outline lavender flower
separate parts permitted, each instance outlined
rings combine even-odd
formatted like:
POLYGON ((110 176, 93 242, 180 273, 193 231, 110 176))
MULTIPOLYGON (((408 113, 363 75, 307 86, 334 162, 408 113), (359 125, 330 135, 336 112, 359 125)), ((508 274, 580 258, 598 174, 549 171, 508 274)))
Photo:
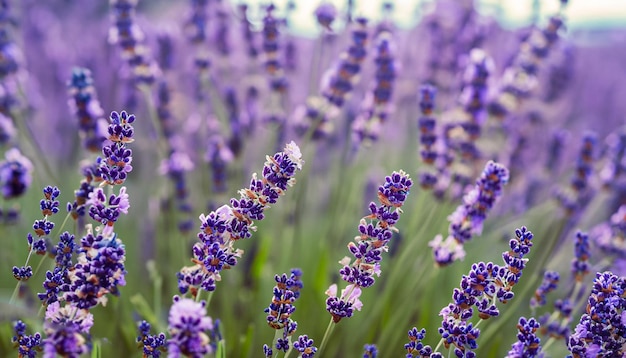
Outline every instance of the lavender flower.
POLYGON ((422 340, 425 338, 426 332, 425 328, 418 331, 416 327, 414 327, 408 331, 409 343, 405 344, 404 347, 407 351, 406 358, 421 357, 425 357, 438 358, 443 357, 438 353, 434 353, 431 346, 422 344, 422 340))
POLYGON ((475 187, 463 196, 463 204, 459 206, 448 218, 450 222, 448 232, 448 236, 444 241, 440 234, 428 244, 432 247, 436 263, 440 266, 444 266, 464 257, 463 245, 471 239, 473 235, 479 235, 482 231, 482 226, 488 212, 499 198, 502 194, 503 186, 509 181, 509 174, 508 169, 501 164, 489 161, 486 165, 480 177, 477 179, 475 187))
POLYGON ((104 112, 99 103, 90 70, 85 68, 73 68, 71 79, 68 84, 70 97, 69 104, 70 109, 79 121, 79 132, 82 142, 84 148, 91 152, 99 152, 106 137, 106 122, 103 117, 104 112))
POLYGON ((533 297, 531 298, 530 303, 531 308, 535 309, 537 307, 542 306, 546 304, 546 295, 556 289, 560 279, 559 273, 555 271, 546 271, 542 282, 540 286, 536 290, 533 297))
POLYGON ((575 256, 571 264, 571 271, 577 282, 582 282, 584 277, 589 273, 589 267, 590 247, 589 238, 587 234, 577 230, 576 235, 575 250, 574 252, 575 256))
POLYGON ((41 351, 42 338, 41 334, 37 332, 31 335, 26 335, 26 324, 20 320, 19 320, 14 323, 14 330, 15 334, 12 339, 12 340, 18 349, 18 358, 34 358, 38 355, 36 354, 41 351))
POLYGON ((90 351, 89 332, 93 324, 93 316, 85 309, 80 309, 71 305, 66 305, 62 307, 59 302, 55 302, 47 306, 46 315, 46 320, 44 324, 44 330, 47 336, 43 341, 43 349, 45 357, 50 357, 58 355, 76 358, 90 351))
POLYGON ((313 346, 314 342, 311 338, 310 340, 307 335, 302 335, 298 337, 298 340, 293 343, 293 347, 299 352, 302 358, 310 358, 314 357, 314 356, 317 351, 317 347, 313 346))
POLYGON ((128 174, 132 169, 131 163, 132 161, 132 150, 125 145, 133 141, 134 130, 132 124, 135 120, 135 116, 124 111, 120 113, 113 111, 110 116, 111 123, 108 128, 108 140, 111 142, 103 146, 102 151, 104 157, 98 161, 99 165, 99 173, 105 182, 110 185, 118 185, 124 183, 128 174))
POLYGON ((623 205, 611 216, 609 221, 600 224, 593 228, 590 233, 590 236, 595 245, 606 255, 610 257, 624 258, 626 255, 626 205, 623 205))
POLYGON ((337 11, 334 5, 330 3, 322 3, 315 9, 315 16, 318 24, 328 31, 332 31, 331 26, 335 19, 337 15, 337 11))
POLYGON ((200 215, 201 226, 198 235, 199 242, 193 246, 193 261, 195 266, 185 267, 178 273, 179 289, 183 294, 192 289, 192 295, 196 296, 198 288, 208 291, 216 290, 216 281, 221 279, 220 272, 237 264, 237 258, 243 254, 242 250, 233 248, 236 240, 249 238, 256 229, 253 225, 253 220, 263 220, 265 210, 272 204, 276 203, 278 198, 291 186, 295 184, 295 172, 302 169, 303 162, 300 150, 295 143, 291 142, 285 146, 283 151, 267 157, 260 179, 254 173, 249 188, 239 190, 240 199, 231 198, 230 205, 224 205, 207 215, 200 215))
POLYGON ((151 325, 145 320, 140 323, 138 327, 140 334, 137 338, 137 342, 141 344, 144 358, 158 358, 165 349, 167 342, 166 338, 164 333, 159 333, 155 335, 150 334, 151 325))
POLYGON ((459 288, 455 288, 452 297, 452 302, 441 310, 442 322, 439 332, 446 348, 453 346, 456 356, 461 357, 476 356, 473 352, 478 346, 476 340, 480 334, 480 330, 469 320, 474 316, 474 306, 480 318, 484 320, 499 315, 499 310, 496 305, 496 301, 506 303, 514 297, 512 289, 518 282, 529 258, 523 257, 528 254, 532 245, 533 234, 524 227, 515 230, 515 237, 509 241, 510 250, 502 254, 505 265, 501 266, 491 263, 480 262, 472 265, 469 275, 463 275, 459 288))
POLYGON ((366 344, 364 347, 364 351, 363 358, 377 358, 378 354, 378 350, 376 345, 374 344, 366 344))
POLYGON ((113 16, 113 25, 109 32, 109 43, 116 44, 121 48, 121 56, 128 64, 132 73, 132 78, 135 83, 140 84, 151 84, 161 74, 157 64, 151 57, 148 49, 144 42, 144 34, 136 22, 135 17, 136 7, 138 0, 111 0, 111 5, 113 16))
POLYGON ((315 97, 309 98, 306 105, 298 107, 294 116, 296 128, 301 134, 311 130, 315 139, 326 137, 334 129, 331 119, 337 116, 356 83, 361 69, 361 64, 366 56, 366 47, 368 38, 367 19, 359 17, 352 25, 351 45, 342 55, 338 64, 326 72, 322 79, 321 97, 315 97))
POLYGON ((12 148, 5 153, 5 159, 0 162, 0 188, 2 196, 6 199, 12 199, 23 195, 30 186, 32 182, 32 176, 33 166, 30 160, 21 154, 18 148, 12 148))
POLYGON ((376 65, 374 89, 364 98, 361 112, 356 118, 352 124, 353 138, 354 145, 358 145, 365 140, 377 141, 381 126, 387 120, 390 110, 390 104, 397 68, 394 57, 393 38, 391 32, 383 31, 376 38, 377 43, 376 48, 377 52, 374 61, 376 65))
POLYGON ((393 173, 385 178, 385 183, 378 188, 378 197, 380 205, 371 202, 369 206, 370 214, 361 219, 358 227, 359 235, 355 237, 354 242, 348 243, 348 249, 354 257, 354 262, 347 256, 339 262, 344 266, 339 272, 343 280, 349 284, 337 297, 337 286, 333 285, 325 292, 329 297, 326 301, 326 308, 335 323, 339 322, 343 317, 351 317, 354 309, 360 310, 362 305, 360 300, 361 288, 371 287, 375 283, 374 275, 379 276, 381 271, 380 264, 382 260, 382 253, 388 250, 387 245, 393 236, 393 232, 398 230, 394 226, 398 220, 404 203, 413 183, 409 176, 403 170, 393 173))
POLYGON ((569 338, 567 342, 568 349, 571 353, 570 357, 576 358, 581 357, 597 356, 616 357, 622 355, 623 348, 626 344, 626 281, 624 277, 618 277, 611 272, 607 271, 602 273, 597 273, 585 312, 582 316, 574 332, 569 338))
MULTIPOLYGON (((276 340, 276 348, 279 350, 289 349, 289 337, 293 335, 297 328, 297 323, 290 318, 296 308, 294 303, 299 297, 303 284, 301 280, 302 272, 300 269, 292 269, 289 277, 285 274, 275 276, 276 285, 273 289, 273 294, 272 301, 269 307, 263 311, 267 314, 266 319, 269 326, 276 330, 282 330, 282 335, 276 340)), ((273 355, 269 346, 264 345, 264 353, 269 357, 273 355)), ((301 342, 302 352, 309 348, 306 344, 308 342, 301 342)), ((294 348, 298 348, 294 342, 294 348)), ((317 350, 314 346, 312 349, 317 350)))
POLYGON ((506 357, 507 358, 538 358, 543 357, 541 350, 540 340, 535 333, 540 326, 540 324, 533 318, 527 319, 524 317, 520 317, 517 327, 519 331, 517 335, 518 341, 513 344, 506 357))
POLYGON ((106 237, 101 234, 94 235, 88 226, 88 234, 82 238, 76 265, 69 273, 71 283, 69 292, 65 294, 66 301, 81 309, 90 309, 99 304, 105 305, 107 301, 107 293, 119 295, 119 286, 125 286, 125 249, 120 239, 113 233, 106 237))
POLYGON ((552 46, 558 38, 558 32, 565 22, 560 16, 554 16, 549 19, 548 23, 543 29, 533 28, 531 34, 519 45, 519 51, 513 61, 512 65, 505 69, 500 82, 498 93, 489 105, 489 111, 493 114, 501 118, 516 110, 519 106, 523 98, 528 97, 532 90, 536 88, 538 82, 536 76, 538 70, 538 66, 541 62, 548 54, 552 46))
POLYGON ((206 302, 195 302, 190 299, 182 298, 175 296, 174 301, 169 313, 169 323, 168 328, 170 337, 167 341, 168 357, 202 357, 211 352, 211 348, 207 332, 213 328, 213 323, 211 317, 206 316, 206 302))

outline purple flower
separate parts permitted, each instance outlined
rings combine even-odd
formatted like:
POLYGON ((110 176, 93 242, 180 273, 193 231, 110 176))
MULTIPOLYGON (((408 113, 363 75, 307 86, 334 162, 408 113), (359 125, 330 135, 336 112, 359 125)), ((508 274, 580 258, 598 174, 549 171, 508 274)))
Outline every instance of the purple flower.
POLYGON ((577 230, 576 235, 575 250, 574 252, 575 256, 571 264, 571 271, 575 278, 577 282, 582 282, 584 278, 589 272, 589 267, 590 249, 589 238, 587 234, 577 230))
POLYGON ((383 185, 379 186, 377 194, 380 203, 380 207, 372 202, 369 206, 371 214, 361 219, 358 228, 360 235, 356 237, 354 242, 348 243, 348 249, 354 257, 354 262, 348 256, 339 262, 344 266, 339 271, 341 278, 349 284, 337 297, 337 287, 334 283, 325 293, 329 296, 326 302, 328 311, 336 324, 343 318, 352 316, 354 309, 360 310, 362 305, 360 299, 361 289, 373 285, 375 281, 374 275, 379 276, 381 271, 380 266, 382 259, 381 253, 388 250, 387 244, 391 240, 393 232, 397 230, 394 226, 398 219, 403 205, 413 183, 409 176, 403 170, 387 176, 383 185))
POLYGON ((376 345, 374 344, 366 344, 364 347, 364 351, 363 358, 377 358, 378 354, 378 350, 376 345))
POLYGON ((488 213, 502 194, 503 186, 509 181, 509 171, 501 164, 489 161, 486 165, 481 175, 477 180, 474 188, 467 192, 463 198, 463 204, 459 206, 448 218, 450 222, 448 233, 448 237, 444 240, 440 235, 428 244, 433 248, 436 263, 440 266, 444 266, 454 261, 462 259, 464 255, 463 245, 475 235, 482 233, 482 227, 488 213))
POLYGON ((108 143, 105 143, 102 149, 103 158, 98 158, 97 165, 98 173, 107 184, 114 185, 123 184, 132 168, 131 164, 132 160, 132 150, 125 145, 133 141, 134 130, 132 124, 135 120, 135 116, 124 111, 120 113, 113 111, 110 116, 110 123, 108 129, 108 143))
POLYGON ((72 305, 61 306, 59 302, 55 302, 48 305, 46 312, 46 320, 44 324, 44 330, 47 336, 43 341, 43 348, 45 357, 60 355, 66 357, 73 357, 77 358, 90 350, 89 336, 89 331, 93 324, 93 315, 86 309, 80 309, 72 305))
POLYGON ((517 335, 518 341, 513 344, 506 357, 507 358, 536 358, 543 357, 541 350, 540 340, 535 333, 540 326, 540 324, 533 318, 527 319, 524 317, 520 317, 517 327, 519 331, 517 335))
POLYGON ((169 314, 169 323, 168 328, 170 337, 167 341, 168 351, 168 357, 180 357, 181 355, 187 357, 201 357, 211 352, 211 347, 209 344, 209 338, 207 334, 213 327, 212 319, 206 315, 206 304, 204 301, 200 302, 196 302, 190 299, 175 296, 173 305, 171 306, 169 314))
POLYGON ((406 358, 421 357, 440 357, 439 353, 433 353, 432 348, 428 345, 424 345, 421 341, 425 338, 426 330, 422 328, 419 332, 416 327, 414 327, 408 331, 409 342, 403 346, 407 351, 406 358))
POLYGON ((151 325, 145 320, 139 323, 138 327, 140 334, 137 338, 137 342, 142 345, 143 357, 146 358, 150 357, 152 358, 156 358, 160 357, 162 352, 165 351, 166 343, 166 338, 164 333, 159 333, 155 335, 150 334, 151 325))
POLYGON ((470 321, 474 314, 474 307, 478 312, 478 316, 482 319, 488 319, 499 315, 499 310, 495 304, 496 300, 502 303, 506 303, 513 298, 512 287, 517 284, 528 259, 523 257, 528 254, 532 244, 533 234, 523 227, 515 231, 515 237, 509 241, 510 250, 502 254, 505 265, 501 266, 491 263, 480 262, 473 264, 468 275, 463 275, 459 288, 453 289, 452 302, 441 310, 442 322, 439 332, 443 339, 446 349, 453 345, 456 356, 461 357, 474 356, 473 350, 478 346, 476 340, 480 334, 480 330, 474 326, 470 321))
POLYGON ((149 55, 149 50, 144 43, 144 34, 136 22, 135 19, 136 8, 138 0, 113 0, 110 2, 113 15, 113 25, 110 29, 109 34, 109 43, 119 45, 121 52, 121 56, 127 63, 132 71, 133 79, 136 83, 142 83, 151 84, 161 74, 157 64, 149 55))
POLYGON ((573 333, 567 341, 568 350, 573 354, 569 357, 585 357, 594 356, 617 357, 623 354, 623 348, 626 344, 626 279, 615 275, 611 272, 607 271, 602 273, 597 273, 588 302, 586 311, 582 316, 573 333))
POLYGON ((330 3, 322 3, 315 9, 315 16, 319 25, 320 25, 325 29, 332 32, 331 26, 337 15, 337 11, 334 5, 330 3))
POLYGON ((221 279, 220 272, 237 264, 237 259, 243 252, 233 246, 237 240, 249 238, 255 229, 254 220, 263 220, 264 212, 270 204, 274 204, 287 188, 295 184, 295 172, 302 169, 303 162, 299 147, 293 142, 286 145, 283 151, 267 157, 261 180, 254 173, 249 188, 239 190, 240 199, 230 199, 231 206, 224 205, 207 215, 200 215, 201 226, 198 235, 199 242, 194 245, 193 252, 195 266, 182 268, 178 276, 181 293, 191 291, 193 295, 197 294, 198 287, 210 291, 215 290, 215 283, 221 279))
POLYGON ((113 234, 114 226, 115 222, 118 220, 120 213, 127 214, 130 206, 128 194, 126 192, 126 187, 121 187, 118 195, 112 194, 107 198, 104 192, 103 188, 97 188, 89 194, 89 198, 86 203, 89 207, 89 213, 90 217, 103 226, 102 235, 107 237, 113 234))
POLYGON ((5 159, 0 164, 0 188, 2 196, 6 199, 11 199, 19 197, 27 191, 32 182, 32 176, 33 166, 30 160, 21 154, 18 148, 12 148, 5 153, 5 159))
POLYGON ((542 306, 546 304, 546 295, 556 289, 560 279, 559 273, 555 271, 546 271, 544 274, 543 280, 540 286, 538 287, 530 301, 530 305, 533 309, 537 307, 542 306))
POLYGON ((13 343, 17 346, 18 350, 18 357, 23 358, 35 358, 41 350, 42 337, 40 333, 37 332, 31 335, 26 335, 26 324, 20 320, 19 320, 14 323, 14 328, 15 334, 12 339, 13 343))
POLYGON ((298 337, 298 340, 293 343, 293 347, 300 353, 302 358, 310 358, 314 357, 314 356, 317 351, 317 347, 313 346, 314 342, 311 338, 310 340, 307 335, 302 335, 298 337))
POLYGON ((297 276, 293 273, 300 274, 302 273, 297 269, 293 269, 292 273, 289 277, 285 274, 275 276, 276 285, 273 290, 273 297, 270 306, 263 311, 268 314, 266 318, 269 326, 275 329, 282 329, 288 326, 292 321, 290 317, 295 310, 294 302, 299 296, 299 291, 302 286, 302 282, 300 280, 300 276, 297 276))
POLYGON ((79 124, 79 133, 82 140, 83 147, 91 152, 99 152, 106 137, 106 122, 104 119, 104 112, 97 98, 96 91, 93 84, 93 79, 90 70, 85 68, 73 68, 72 75, 68 84, 70 97, 69 104, 71 110, 78 120, 79 124))
POLYGON ((89 309, 101 303, 105 305, 107 301, 106 294, 110 293, 119 296, 119 286, 125 286, 125 249, 120 239, 114 234, 106 238, 100 234, 94 235, 89 227, 87 235, 82 238, 77 263, 69 274, 71 282, 70 291, 65 294, 65 299, 77 307, 83 309, 89 309))

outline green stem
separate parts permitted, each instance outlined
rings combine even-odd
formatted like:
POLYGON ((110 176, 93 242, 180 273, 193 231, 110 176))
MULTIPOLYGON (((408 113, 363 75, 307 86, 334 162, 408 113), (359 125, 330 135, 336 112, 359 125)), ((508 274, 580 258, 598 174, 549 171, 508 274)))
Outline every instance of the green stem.
POLYGON ((323 337, 322 341, 318 349, 317 354, 320 355, 327 343, 330 336, 336 325, 332 318, 331 318, 323 337))

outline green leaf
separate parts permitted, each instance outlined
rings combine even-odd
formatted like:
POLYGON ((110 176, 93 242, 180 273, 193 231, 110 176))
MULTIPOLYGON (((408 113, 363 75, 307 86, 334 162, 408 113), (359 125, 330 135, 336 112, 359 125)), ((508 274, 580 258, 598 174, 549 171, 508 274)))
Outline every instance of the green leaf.
POLYGON ((144 297, 140 294, 136 294, 129 298, 134 308, 138 312, 141 317, 147 321, 152 325, 157 325, 158 321, 156 316, 152 309, 144 297))

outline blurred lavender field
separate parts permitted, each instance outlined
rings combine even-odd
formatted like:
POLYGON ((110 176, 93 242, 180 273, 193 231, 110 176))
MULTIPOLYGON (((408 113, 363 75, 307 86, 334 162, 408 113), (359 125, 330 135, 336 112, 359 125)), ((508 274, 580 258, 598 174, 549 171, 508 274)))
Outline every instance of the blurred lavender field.
POLYGON ((0 357, 144 356, 195 357, 321 356, 494 357, 626 356, 626 100, 626 28, 568 28, 567 1, 562 1, 559 12, 522 28, 508 29, 495 18, 479 15, 472 1, 437 0, 415 12, 416 26, 407 29, 394 24, 394 2, 384 3, 379 20, 362 18, 350 0, 342 10, 321 2, 314 15, 319 31, 316 37, 303 37, 293 32, 295 1, 281 7, 210 0, 0 1, 0 201, 0 228, 4 246, 0 258, 0 357))

